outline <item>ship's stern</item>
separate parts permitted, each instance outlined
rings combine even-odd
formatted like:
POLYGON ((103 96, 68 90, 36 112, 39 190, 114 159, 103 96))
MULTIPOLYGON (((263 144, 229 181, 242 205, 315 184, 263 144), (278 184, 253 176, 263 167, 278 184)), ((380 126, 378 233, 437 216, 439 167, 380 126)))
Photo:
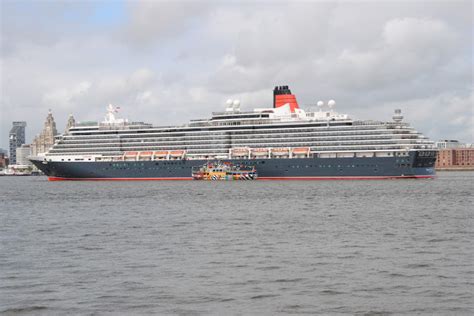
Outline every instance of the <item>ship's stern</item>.
POLYGON ((416 177, 434 178, 436 174, 435 167, 437 156, 438 150, 419 150, 413 152, 412 169, 416 177))

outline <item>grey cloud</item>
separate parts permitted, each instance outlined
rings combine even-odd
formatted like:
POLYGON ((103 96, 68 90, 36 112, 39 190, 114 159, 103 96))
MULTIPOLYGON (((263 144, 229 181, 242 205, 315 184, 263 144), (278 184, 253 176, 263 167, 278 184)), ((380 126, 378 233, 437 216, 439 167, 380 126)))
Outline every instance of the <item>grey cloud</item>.
POLYGON ((220 110, 228 98, 241 99, 243 108, 271 106, 271 90, 274 85, 289 84, 301 104, 313 104, 319 99, 336 99, 338 109, 357 118, 389 119, 394 107, 401 107, 416 127, 432 138, 458 138, 465 141, 473 141, 472 118, 472 4, 468 1, 433 2, 429 1, 325 2, 180 2, 134 1, 127 4, 127 15, 122 24, 106 30, 86 23, 82 25, 75 19, 64 22, 62 15, 77 11, 76 17, 88 21, 91 5, 74 2, 58 5, 56 1, 36 3, 35 12, 6 1, 2 3, 2 18, 0 147, 6 147, 8 131, 12 120, 28 120, 28 138, 39 132, 48 108, 52 108, 60 128, 64 125, 68 114, 73 113, 78 120, 96 120, 102 118, 105 106, 109 103, 121 105, 123 116, 165 125, 185 123, 188 119, 207 116, 211 111, 220 110))
POLYGON ((209 4, 205 2, 195 1, 143 1, 139 2, 129 2, 128 6, 130 14, 128 24, 124 27, 123 39, 127 41, 133 48, 147 48, 162 44, 164 38, 171 38, 183 32, 192 27, 194 22, 197 22, 201 15, 209 12, 209 4))

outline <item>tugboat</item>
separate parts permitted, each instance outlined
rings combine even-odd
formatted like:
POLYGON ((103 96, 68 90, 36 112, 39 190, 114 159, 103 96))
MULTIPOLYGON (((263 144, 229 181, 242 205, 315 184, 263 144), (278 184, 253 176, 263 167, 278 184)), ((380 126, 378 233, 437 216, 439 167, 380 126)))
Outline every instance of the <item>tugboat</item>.
POLYGON ((193 167, 192 172, 192 176, 193 180, 256 180, 258 175, 255 166, 235 165, 229 162, 209 162, 201 166, 193 167))

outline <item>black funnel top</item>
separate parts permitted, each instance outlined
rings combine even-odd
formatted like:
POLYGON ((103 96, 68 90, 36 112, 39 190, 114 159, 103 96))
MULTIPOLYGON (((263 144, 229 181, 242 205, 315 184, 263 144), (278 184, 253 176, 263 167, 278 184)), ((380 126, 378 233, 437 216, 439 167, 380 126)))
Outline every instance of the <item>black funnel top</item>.
POLYGON ((275 108, 276 102, 276 96, 279 95, 291 95, 291 91, 289 88, 289 86, 275 86, 274 90, 273 91, 273 108, 275 108))

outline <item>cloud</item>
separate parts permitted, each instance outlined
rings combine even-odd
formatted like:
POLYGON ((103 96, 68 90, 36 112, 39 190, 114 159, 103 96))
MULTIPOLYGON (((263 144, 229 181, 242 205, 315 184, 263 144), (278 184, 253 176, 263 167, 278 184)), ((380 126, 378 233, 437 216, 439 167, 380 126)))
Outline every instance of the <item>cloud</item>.
POLYGON ((80 101, 80 98, 88 94, 91 84, 90 82, 84 81, 68 89, 63 88, 46 93, 43 97, 42 103, 46 105, 51 105, 57 108, 65 108, 71 110, 78 105, 76 101, 80 101))
POLYGON ((28 120, 27 138, 40 132, 48 109, 52 108, 59 126, 63 126, 70 112, 79 120, 101 120, 106 104, 111 103, 121 106, 123 117, 163 125, 180 124, 194 118, 204 117, 223 108, 226 99, 241 99, 243 109, 270 106, 272 101, 271 91, 274 85, 289 84, 302 106, 314 104, 318 100, 336 99, 338 110, 362 119, 390 119, 394 108, 402 108, 408 121, 432 138, 455 138, 473 143, 472 118, 473 62, 472 5, 470 1, 350 2, 281 2, 147 1, 111 2, 3 1, 1 13, 1 45, 0 147, 6 147, 11 120, 28 120))
POLYGON ((124 27, 123 38, 132 48, 148 48, 155 45, 160 45, 164 38, 171 38, 193 26, 193 22, 199 19, 200 15, 208 12, 209 4, 204 2, 194 1, 147 1, 135 2, 129 2, 128 7, 130 14, 128 20, 128 24, 124 27))
MULTIPOLYGON (((466 139, 466 136, 470 135, 471 141, 474 134, 474 92, 472 91, 466 95, 460 95, 450 92, 446 92, 435 96, 419 99, 415 99, 404 102, 401 106, 405 108, 405 113, 406 119, 410 121, 414 127, 427 135, 440 135, 439 138, 466 139), (450 135, 443 138, 441 135, 450 135)), ((397 104, 389 103, 384 106, 394 108, 397 104)))

